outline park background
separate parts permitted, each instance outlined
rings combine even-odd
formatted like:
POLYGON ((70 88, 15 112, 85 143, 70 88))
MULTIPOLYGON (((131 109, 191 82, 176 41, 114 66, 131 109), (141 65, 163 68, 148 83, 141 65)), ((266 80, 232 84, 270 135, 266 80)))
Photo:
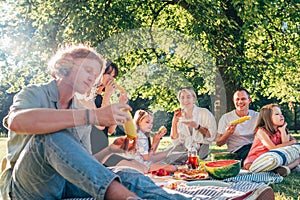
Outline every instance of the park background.
MULTIPOLYGON (((253 101, 250 108, 258 111, 265 104, 276 103, 280 105, 290 129, 295 136, 300 128, 300 70, 299 37, 300 29, 299 2, 291 0, 173 0, 110 0, 106 1, 92 0, 68 1, 51 0, 45 1, 7 0, 0 3, 0 120, 7 114, 14 95, 28 84, 45 82, 51 79, 46 72, 47 61, 60 46, 66 43, 88 43, 119 66, 120 72, 116 82, 125 88, 130 98, 129 105, 133 107, 133 112, 139 109, 150 109, 155 113, 154 132, 163 124, 170 130, 173 112, 179 105, 176 95, 180 87, 193 87, 198 96, 197 104, 210 110, 218 120, 222 114, 233 109, 232 95, 236 88, 243 87, 250 91, 253 101)), ((278 192, 282 191, 293 198, 300 192, 292 186, 299 185, 299 173, 296 180, 279 184, 278 192)), ((1 136, 6 136, 7 131, 1 124, 0 128, 1 136)), ((122 130, 118 129, 117 135, 122 135, 122 130)), ((113 101, 117 99, 117 93, 113 101)))

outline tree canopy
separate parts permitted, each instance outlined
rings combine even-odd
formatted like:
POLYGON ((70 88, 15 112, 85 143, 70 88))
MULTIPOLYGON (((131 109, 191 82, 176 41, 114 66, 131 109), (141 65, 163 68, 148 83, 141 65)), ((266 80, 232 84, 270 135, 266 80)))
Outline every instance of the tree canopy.
POLYGON ((89 43, 96 48, 99 52, 119 65, 121 74, 118 80, 127 89, 132 101, 139 99, 146 99, 151 109, 171 111, 179 105, 176 96, 179 87, 192 86, 195 90, 199 97, 198 103, 212 110, 217 118, 226 111, 233 109, 231 98, 233 93, 237 87, 244 87, 250 91, 254 101, 265 99, 274 99, 281 103, 289 103, 290 107, 297 109, 300 101, 299 34, 299 3, 292 0, 276 0, 272 1, 264 0, 222 0, 208 0, 204 1, 184 0, 115 0, 101 1, 97 0, 63 1, 52 0, 44 1, 8 1, 2 1, 0 22, 1 36, 0 56, 1 74, 1 90, 13 93, 30 83, 44 82, 50 77, 45 73, 47 61, 61 44, 68 43, 89 43))

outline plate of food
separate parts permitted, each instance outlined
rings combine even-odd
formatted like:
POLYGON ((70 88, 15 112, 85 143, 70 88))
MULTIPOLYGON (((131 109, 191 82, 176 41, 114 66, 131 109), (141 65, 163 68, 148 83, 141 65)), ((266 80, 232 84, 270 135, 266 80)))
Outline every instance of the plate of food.
POLYGON ((188 182, 185 184, 188 186, 211 186, 222 187, 226 187, 230 186, 230 184, 225 182, 214 180, 202 180, 198 181, 194 181, 188 182))
POLYGON ((187 169, 180 169, 174 172, 174 178, 180 180, 192 181, 195 180, 205 180, 210 178, 208 172, 202 170, 194 169, 193 170, 187 169))

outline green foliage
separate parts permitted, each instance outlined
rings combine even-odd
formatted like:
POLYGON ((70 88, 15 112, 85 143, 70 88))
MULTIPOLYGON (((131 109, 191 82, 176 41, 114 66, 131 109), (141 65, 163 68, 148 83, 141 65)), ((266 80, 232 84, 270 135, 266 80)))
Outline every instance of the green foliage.
POLYGON ((96 0, 82 1, 1 1, 0 34, 1 42, 0 48, 1 84, 6 92, 15 93, 27 84, 47 81, 50 77, 44 73, 48 60, 60 45, 67 43, 89 43, 106 57, 118 63, 120 70, 119 84, 126 88, 133 104, 137 99, 144 99, 149 108, 154 111, 162 110, 172 112, 178 105, 176 95, 179 88, 185 86, 192 86, 198 94, 198 104, 215 111, 218 116, 227 111, 233 109, 232 94, 237 87, 242 86, 248 89, 252 93, 254 107, 258 109, 263 105, 270 102, 281 102, 286 110, 293 108, 293 113, 289 115, 293 125, 297 126, 300 95, 299 58, 299 5, 296 1, 278 0, 270 2, 266 0, 254 1, 247 1, 232 0, 228 1, 212 0, 206 1, 178 0, 170 1, 162 0, 158 1, 154 0, 145 1, 129 0, 100 1, 96 0))

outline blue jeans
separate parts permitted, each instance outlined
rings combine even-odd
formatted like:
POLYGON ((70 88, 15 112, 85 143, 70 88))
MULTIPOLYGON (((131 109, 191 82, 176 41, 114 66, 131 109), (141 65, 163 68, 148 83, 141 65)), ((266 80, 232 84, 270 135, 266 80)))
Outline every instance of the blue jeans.
POLYGON ((113 180, 120 178, 124 185, 142 198, 151 199, 186 199, 178 195, 171 195, 167 193, 162 189, 154 184, 151 179, 136 171, 131 169, 122 169, 115 173, 109 170, 101 164, 83 147, 78 139, 71 133, 67 131, 60 131, 60 132, 44 135, 37 135, 31 138, 22 152, 16 163, 13 171, 12 194, 13 199, 32 200, 47 200, 77 197, 94 197, 97 199, 104 199, 105 193, 108 187, 113 180))
POLYGON ((71 133, 65 130, 63 131, 45 135, 37 135, 31 138, 22 152, 15 165, 13 173, 12 193, 13 199, 39 199, 44 200, 49 199, 58 199, 70 197, 87 197, 92 195, 98 199, 103 199, 108 186, 114 179, 118 178, 118 176, 106 168, 90 155, 88 151, 84 149, 79 140, 71 133))

